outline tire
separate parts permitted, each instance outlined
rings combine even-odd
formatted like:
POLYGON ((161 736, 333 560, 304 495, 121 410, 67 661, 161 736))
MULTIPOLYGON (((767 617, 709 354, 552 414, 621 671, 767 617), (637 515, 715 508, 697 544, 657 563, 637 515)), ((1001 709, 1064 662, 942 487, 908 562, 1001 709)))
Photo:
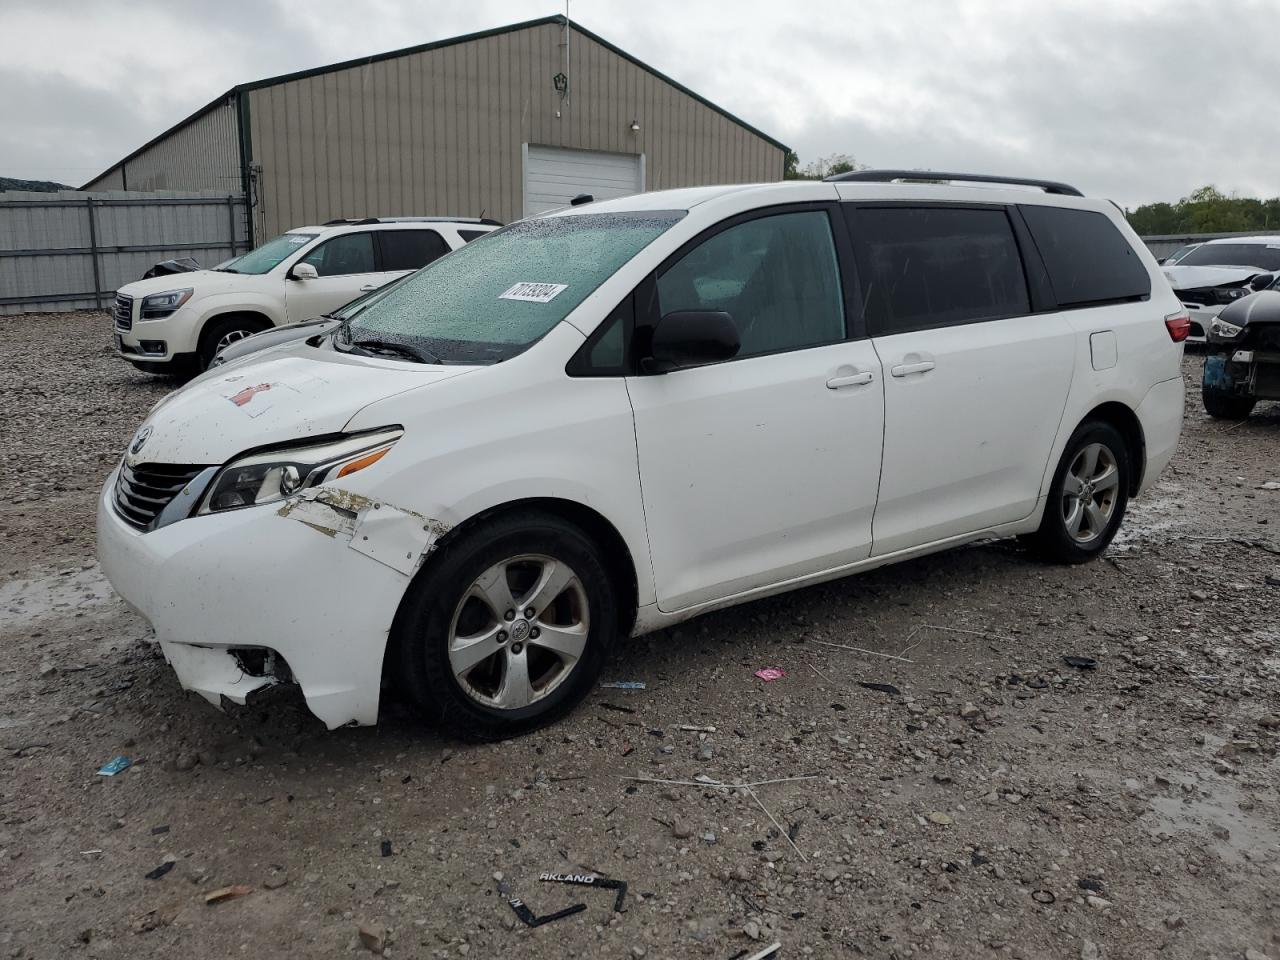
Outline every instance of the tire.
POLYGON ((1040 527, 1029 540, 1033 548, 1046 559, 1056 563, 1077 564, 1097 558, 1109 545, 1121 523, 1126 509, 1132 470, 1128 448, 1121 433, 1108 422, 1087 421, 1074 432, 1066 446, 1054 474, 1040 527), (1084 489, 1094 510, 1084 506, 1070 489, 1080 487, 1082 478, 1090 481, 1084 489))
POLYGON ((201 372, 207 370, 220 349, 229 343, 251 335, 264 329, 260 322, 250 317, 235 314, 216 318, 207 323, 200 336, 197 354, 197 361, 201 372))
POLYGON ((1202 397, 1205 410, 1212 417, 1221 419, 1244 420, 1250 415, 1256 403, 1254 398, 1240 396, 1216 390, 1202 385, 1202 397))
POLYGON ((550 723, 567 713, 591 691, 616 641, 619 622, 615 589, 597 545, 580 529, 555 515, 529 511, 495 517, 442 547, 412 583, 392 626, 390 644, 401 685, 426 718, 465 738, 491 740, 523 734, 550 723), (550 603, 530 616, 522 606, 549 599, 550 603), (572 659, 549 648, 549 640, 560 646, 572 659), (515 600, 507 610, 496 610, 513 596, 515 600), (540 581, 552 584, 538 597, 540 581), (464 643, 462 638, 488 638, 464 643))

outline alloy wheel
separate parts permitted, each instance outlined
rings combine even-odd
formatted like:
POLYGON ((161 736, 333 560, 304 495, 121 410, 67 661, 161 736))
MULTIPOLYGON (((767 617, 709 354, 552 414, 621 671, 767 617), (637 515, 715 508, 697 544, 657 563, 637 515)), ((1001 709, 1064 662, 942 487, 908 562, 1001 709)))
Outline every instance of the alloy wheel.
POLYGON ((449 666, 461 689, 476 702, 499 710, 519 710, 547 697, 568 678, 583 655, 590 631, 589 602, 580 578, 568 564, 547 555, 531 554, 513 557, 490 566, 467 588, 452 617, 448 645, 449 666))
POLYGON ((1083 447, 1072 461, 1065 475, 1062 490, 1062 516, 1067 533, 1076 542, 1083 545, 1092 542, 1104 534, 1116 509, 1119 498, 1120 471, 1114 454, 1106 444, 1094 442, 1083 447))
POLYGON ((240 328, 227 331, 218 341, 215 348, 215 356, 231 344, 235 342, 246 338, 251 335, 252 331, 240 328))

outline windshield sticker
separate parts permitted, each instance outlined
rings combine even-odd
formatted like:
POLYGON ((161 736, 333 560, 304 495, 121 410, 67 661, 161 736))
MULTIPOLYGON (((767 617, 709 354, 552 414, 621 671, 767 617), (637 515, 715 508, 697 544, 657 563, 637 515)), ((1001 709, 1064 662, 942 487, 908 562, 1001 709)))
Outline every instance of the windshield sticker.
POLYGON ((538 303, 548 303, 567 288, 566 284, 543 283, 533 282, 520 282, 515 284, 499 296, 499 299, 538 303))
POLYGON ((305 236, 290 236, 288 242, 292 245, 301 245, 306 243, 312 238, 304 235, 305 236))

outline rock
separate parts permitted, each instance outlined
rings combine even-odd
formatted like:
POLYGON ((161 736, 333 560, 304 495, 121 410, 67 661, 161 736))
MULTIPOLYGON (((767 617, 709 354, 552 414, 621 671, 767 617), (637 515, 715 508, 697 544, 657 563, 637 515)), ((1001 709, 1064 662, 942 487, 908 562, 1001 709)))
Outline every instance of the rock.
POLYGON ((50 661, 42 661, 39 666, 39 675, 43 678, 47 678, 57 674, 57 668, 50 661))
POLYGON ((946 813, 938 812, 932 812, 927 815, 927 819, 931 822, 938 825, 949 825, 953 823, 953 818, 946 813))
POLYGON ((91 941, 93 933, 93 928, 86 928, 79 931, 78 938, 79 942, 87 944, 91 941))
POLYGON ((1106 909, 1112 907, 1112 902, 1102 897, 1094 895, 1089 895, 1085 898, 1088 905, 1096 909, 1106 909))
POLYGON ((710 743, 704 743, 698 751, 697 755, 697 759, 701 761, 708 761, 712 759, 714 755, 714 749, 710 743))
POLYGON ((755 921, 748 921, 743 928, 743 933, 752 940, 760 940, 760 925, 755 921))
POLYGON ((174 762, 174 769, 179 772, 188 772, 194 769, 199 762, 199 758, 197 754, 185 752, 178 755, 174 762))
POLYGON ((1087 939, 1082 941, 1080 956, 1081 960, 1100 960, 1101 956, 1101 952, 1097 944, 1087 939))
POLYGON ((1275 730, 1280 730, 1280 714, 1270 714, 1262 717, 1258 720, 1258 726, 1264 729, 1275 730))
POLYGON ((379 924, 367 923, 361 923, 358 928, 358 935, 361 945, 374 954, 382 954, 385 947, 385 928, 379 924))
POLYGON ((981 715, 981 711, 976 705, 971 702, 965 702, 961 707, 959 711, 959 716, 963 719, 973 719, 977 718, 981 715))
POLYGON ((689 839, 693 834, 692 827, 686 822, 678 818, 672 820, 671 827, 672 836, 678 839, 689 839))
POLYGON ((282 888, 288 884, 288 877, 286 873, 282 872, 277 872, 268 877, 263 883, 264 889, 273 890, 282 888))
POLYGON ((1245 960, 1270 960, 1269 956, 1261 951, 1249 947, 1244 953, 1245 960))
POLYGON ((838 871, 834 869, 827 869, 822 872, 822 876, 824 880, 830 883, 833 883, 839 879, 840 875, 838 871))
POLYGON ((1209 596, 1204 590, 1193 590, 1188 594, 1192 599, 1203 602, 1209 600, 1209 596))
POLYGON ((731 878, 736 881, 743 882, 750 882, 752 878, 750 871, 744 866, 739 865, 732 870, 731 874, 731 878))

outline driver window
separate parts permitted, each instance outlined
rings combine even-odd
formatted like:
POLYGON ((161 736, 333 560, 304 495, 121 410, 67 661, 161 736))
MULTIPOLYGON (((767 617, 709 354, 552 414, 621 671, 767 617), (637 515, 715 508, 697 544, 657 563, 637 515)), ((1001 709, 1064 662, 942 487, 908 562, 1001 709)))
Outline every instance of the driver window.
POLYGON ((725 311, 733 317, 741 340, 740 358, 842 341, 846 337, 843 299, 830 221, 826 211, 806 211, 772 215, 744 222, 717 233, 684 256, 656 280, 660 316, 679 311, 725 311))
POLYGON ((375 272, 372 233, 364 232, 340 235, 324 243, 303 258, 303 262, 313 265, 320 277, 368 273, 375 272))

